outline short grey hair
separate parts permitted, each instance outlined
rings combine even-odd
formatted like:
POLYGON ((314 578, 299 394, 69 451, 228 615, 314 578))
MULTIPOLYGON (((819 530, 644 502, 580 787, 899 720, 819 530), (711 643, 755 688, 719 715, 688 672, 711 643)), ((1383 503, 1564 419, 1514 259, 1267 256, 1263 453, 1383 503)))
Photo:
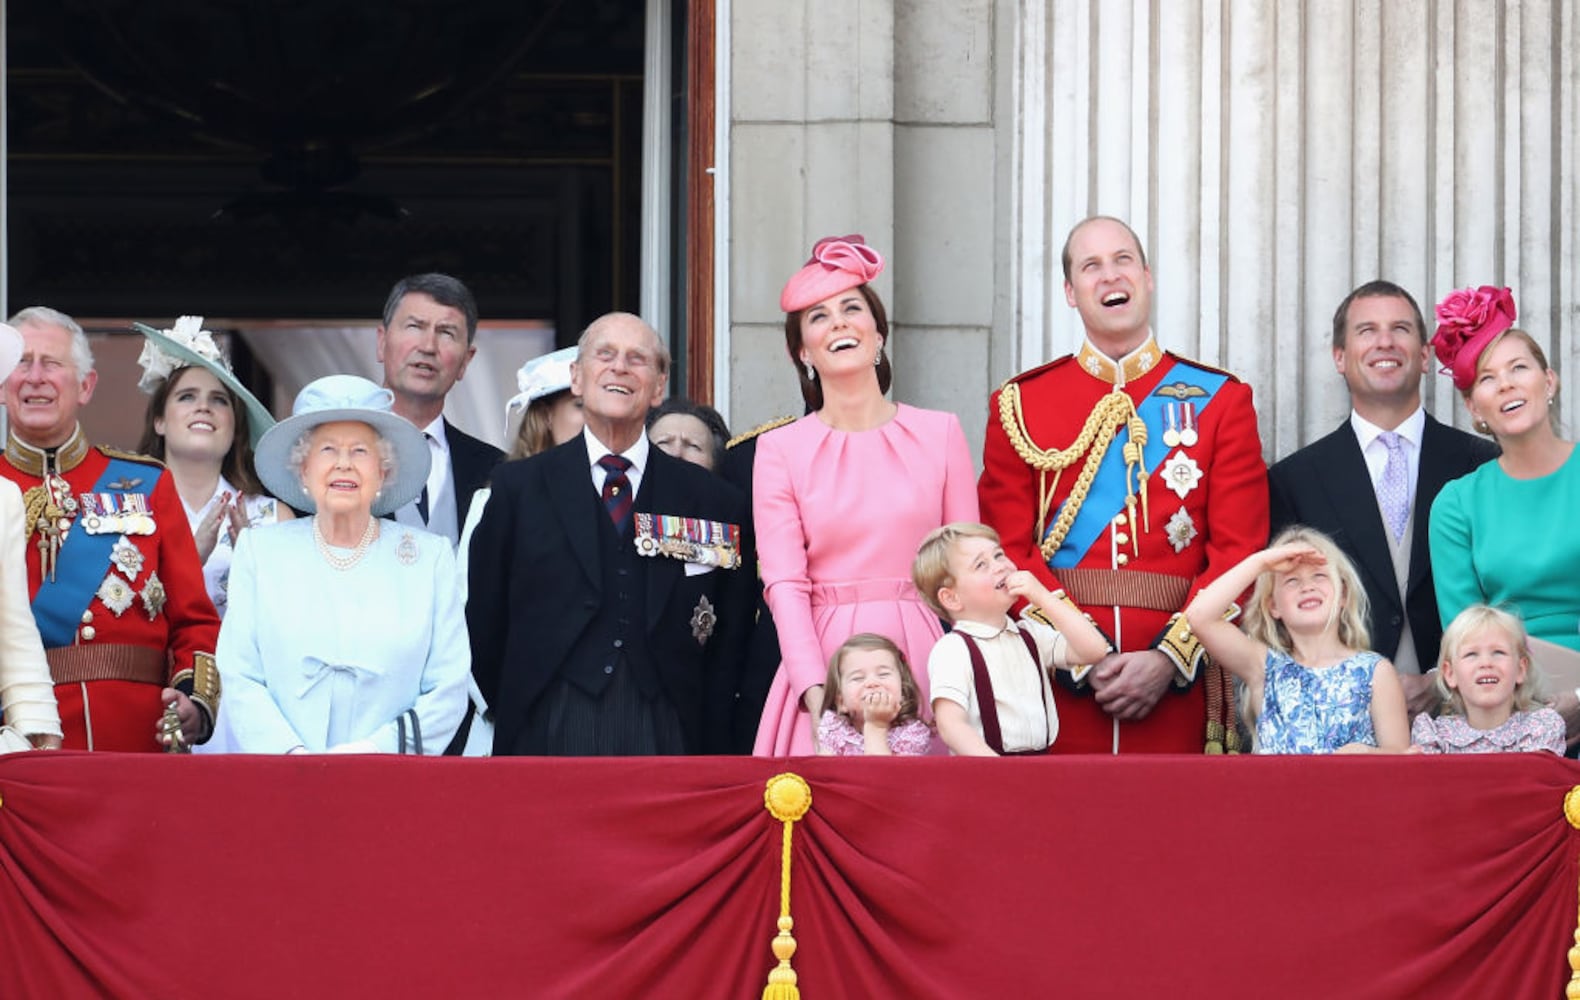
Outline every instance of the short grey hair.
POLYGON ((635 314, 617 311, 604 314, 594 319, 583 331, 577 341, 577 362, 580 363, 584 357, 589 342, 606 322, 633 320, 642 326, 652 335, 655 346, 655 361, 659 375, 667 377, 671 368, 672 358, 668 345, 653 326, 635 314))
MULTIPOLYGON (((313 436, 324 424, 316 424, 304 430, 290 449, 287 459, 287 467, 294 478, 301 480, 313 436)), ((398 475, 398 461, 394 447, 374 425, 368 424, 375 436, 375 444, 380 456, 380 466, 386 481, 398 475)))
POLYGON ((95 362, 87 335, 79 323, 67 314, 48 306, 34 305, 18 311, 8 320, 8 324, 19 329, 25 323, 57 325, 67 330, 72 338, 71 350, 72 360, 79 378, 83 378, 94 371, 95 362))

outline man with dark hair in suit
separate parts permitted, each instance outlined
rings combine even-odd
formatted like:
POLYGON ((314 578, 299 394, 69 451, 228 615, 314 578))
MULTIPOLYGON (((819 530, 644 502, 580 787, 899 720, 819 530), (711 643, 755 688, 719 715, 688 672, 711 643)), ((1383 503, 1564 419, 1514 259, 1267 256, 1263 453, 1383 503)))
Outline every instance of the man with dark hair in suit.
POLYGON ((378 358, 385 370, 384 385, 395 394, 394 411, 424 431, 433 461, 427 485, 417 500, 395 512, 396 521, 425 528, 457 544, 473 494, 486 483, 491 470, 504 456, 500 450, 461 431, 443 419, 445 400, 452 387, 462 379, 476 350, 477 307, 471 291, 460 281, 445 274, 429 273, 403 277, 388 295, 377 337, 378 358))
POLYGON ((1369 626, 1372 648, 1392 660, 1401 675, 1412 715, 1435 706, 1438 698, 1430 671, 1435 668, 1442 631, 1430 567, 1427 534, 1431 504, 1445 483, 1464 475, 1497 454, 1496 445, 1435 421, 1423 408, 1420 387, 1430 356, 1424 319, 1415 298, 1398 285, 1378 279, 1355 288, 1338 307, 1333 320, 1332 350, 1335 366, 1348 385, 1353 412, 1336 430, 1279 462, 1269 470, 1271 533, 1293 524, 1304 524, 1328 533, 1355 564, 1370 601, 1369 626))
POLYGON ((723 752, 729 748, 731 709, 751 614, 749 566, 743 567, 740 530, 747 511, 742 493, 702 467, 673 458, 651 445, 644 430, 647 412, 665 397, 670 356, 655 331, 637 316, 613 312, 596 320, 583 332, 572 368, 572 391, 584 401, 585 431, 561 446, 496 469, 491 497, 473 536, 467 611, 475 680, 495 719, 495 755, 630 755, 723 752))

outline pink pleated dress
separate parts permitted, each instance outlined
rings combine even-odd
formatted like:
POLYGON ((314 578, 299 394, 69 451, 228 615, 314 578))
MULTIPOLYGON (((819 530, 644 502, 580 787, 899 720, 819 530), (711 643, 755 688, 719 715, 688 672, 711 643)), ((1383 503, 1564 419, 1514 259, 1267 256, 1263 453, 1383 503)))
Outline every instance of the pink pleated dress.
POLYGON ((979 520, 975 469, 957 416, 900 405, 891 421, 869 431, 849 432, 831 429, 814 413, 759 438, 753 477, 754 522, 765 594, 779 632, 782 662, 770 689, 754 747, 758 756, 804 755, 813 753, 812 718, 801 702, 807 688, 824 683, 829 659, 851 635, 866 631, 888 636, 905 652, 920 687, 923 713, 930 717, 926 659, 942 631, 937 615, 923 602, 911 581, 911 567, 918 546, 928 532, 948 522, 979 520))

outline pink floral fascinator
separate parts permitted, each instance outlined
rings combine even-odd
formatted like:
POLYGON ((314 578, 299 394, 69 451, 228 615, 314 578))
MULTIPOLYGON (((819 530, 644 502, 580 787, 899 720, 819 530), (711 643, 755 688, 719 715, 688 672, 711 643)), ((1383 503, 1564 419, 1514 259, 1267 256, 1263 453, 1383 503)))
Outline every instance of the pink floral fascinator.
POLYGON ((1443 365, 1440 372, 1451 375, 1456 388, 1464 392, 1471 387, 1480 355, 1491 341, 1513 325, 1518 314, 1510 289, 1484 285, 1474 289, 1457 289, 1449 293, 1436 307, 1438 327, 1431 341, 1436 356, 1443 365))
POLYGON ((788 280, 781 294, 780 307, 786 313, 797 312, 840 292, 870 282, 883 272, 884 258, 858 235, 823 238, 815 244, 810 260, 788 280))

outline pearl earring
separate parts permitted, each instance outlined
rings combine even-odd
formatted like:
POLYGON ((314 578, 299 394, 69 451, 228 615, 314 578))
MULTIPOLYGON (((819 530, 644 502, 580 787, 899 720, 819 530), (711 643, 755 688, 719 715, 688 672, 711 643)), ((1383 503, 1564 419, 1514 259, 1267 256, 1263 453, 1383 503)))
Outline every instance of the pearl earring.
POLYGON ((808 362, 804 364, 807 381, 816 381, 817 376, 815 368, 808 362))

